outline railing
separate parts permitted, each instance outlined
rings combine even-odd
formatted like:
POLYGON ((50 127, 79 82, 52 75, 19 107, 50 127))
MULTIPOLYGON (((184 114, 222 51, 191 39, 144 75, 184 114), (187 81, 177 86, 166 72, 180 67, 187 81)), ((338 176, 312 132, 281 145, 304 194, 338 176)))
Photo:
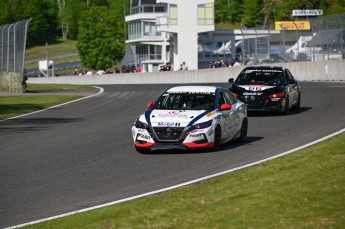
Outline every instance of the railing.
POLYGON ((162 54, 141 54, 136 56, 137 62, 140 63, 147 61, 158 61, 162 60, 162 54))
POLYGON ((167 11, 167 9, 166 5, 155 4, 144 4, 146 5, 141 5, 136 7, 132 7, 130 10, 130 14, 132 15, 142 13, 163 13, 167 11))

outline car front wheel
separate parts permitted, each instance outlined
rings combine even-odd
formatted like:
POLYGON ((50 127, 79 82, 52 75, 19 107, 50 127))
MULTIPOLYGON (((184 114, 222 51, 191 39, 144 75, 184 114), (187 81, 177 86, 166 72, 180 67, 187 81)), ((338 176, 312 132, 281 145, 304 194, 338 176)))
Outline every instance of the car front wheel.
POLYGON ((216 151, 219 150, 221 143, 221 130, 220 126, 217 126, 215 130, 214 139, 214 145, 212 149, 212 151, 216 151))
POLYGON ((287 97, 285 103, 284 109, 282 110, 282 114, 285 115, 289 114, 290 109, 289 106, 289 97, 287 97))

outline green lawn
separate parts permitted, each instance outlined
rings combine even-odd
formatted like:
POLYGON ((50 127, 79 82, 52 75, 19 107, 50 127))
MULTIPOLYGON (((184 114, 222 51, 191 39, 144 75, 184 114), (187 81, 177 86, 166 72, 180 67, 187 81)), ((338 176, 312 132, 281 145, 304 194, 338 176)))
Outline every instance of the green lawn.
POLYGON ((43 109, 59 104, 80 98, 83 96, 67 95, 38 95, 36 96, 6 96, 0 97, 0 120, 19 115, 43 109))
MULTIPOLYGON (((0 120, 19 115, 43 109, 59 104, 69 101, 77 99, 83 97, 78 95, 68 95, 68 90, 75 90, 90 89, 92 86, 82 85, 59 85, 55 84, 51 85, 43 84, 29 84, 27 89, 31 91, 42 91, 46 90, 53 91, 66 91, 66 95, 40 95, 40 93, 34 94, 23 94, 16 96, 0 96, 0 120)), ((0 87, 0 91, 2 90, 0 87)))

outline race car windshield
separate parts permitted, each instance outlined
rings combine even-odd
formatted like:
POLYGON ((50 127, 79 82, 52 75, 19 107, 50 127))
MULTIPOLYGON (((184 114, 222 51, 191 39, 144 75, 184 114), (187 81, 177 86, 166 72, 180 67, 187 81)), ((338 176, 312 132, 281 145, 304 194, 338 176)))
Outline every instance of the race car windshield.
POLYGON ((251 69, 249 70, 245 70, 240 73, 235 82, 239 83, 240 84, 264 84, 275 85, 280 84, 284 82, 283 76, 283 72, 281 70, 263 69, 251 69))
POLYGON ((215 105, 215 95, 210 93, 209 94, 205 93, 206 94, 194 93, 164 93, 157 101, 155 104, 154 109, 174 110, 178 109, 185 110, 207 110, 214 109, 215 105))

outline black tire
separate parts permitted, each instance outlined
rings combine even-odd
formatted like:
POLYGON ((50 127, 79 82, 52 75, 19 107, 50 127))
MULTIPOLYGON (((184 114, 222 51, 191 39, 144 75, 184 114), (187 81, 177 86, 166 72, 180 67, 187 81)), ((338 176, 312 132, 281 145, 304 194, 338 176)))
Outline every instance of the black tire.
POLYGON ((137 147, 135 146, 136 151, 142 154, 146 154, 150 152, 150 150, 148 149, 137 147))
POLYGON ((214 145, 212 149, 212 151, 216 151, 220 149, 221 143, 221 130, 220 126, 217 126, 215 130, 214 145))
POLYGON ((284 108, 282 111, 283 116, 284 115, 288 115, 290 110, 289 105, 289 97, 287 97, 286 100, 284 108))
POLYGON ((245 141, 247 137, 248 127, 248 119, 246 118, 244 118, 242 122, 240 133, 240 135, 238 139, 240 142, 244 142, 245 141))

